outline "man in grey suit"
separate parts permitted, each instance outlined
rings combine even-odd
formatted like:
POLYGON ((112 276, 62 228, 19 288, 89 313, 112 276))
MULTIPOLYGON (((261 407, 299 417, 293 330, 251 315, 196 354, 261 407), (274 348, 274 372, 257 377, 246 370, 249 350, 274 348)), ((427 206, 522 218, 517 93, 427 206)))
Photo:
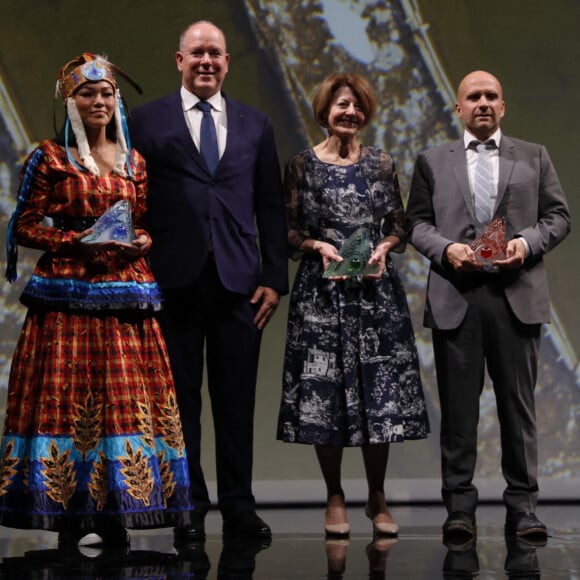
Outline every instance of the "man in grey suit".
POLYGON ((494 388, 501 433, 502 471, 507 484, 503 496, 507 511, 505 527, 506 535, 547 537, 546 527, 535 515, 538 491, 537 474, 537 438, 534 396, 542 324, 550 321, 550 305, 543 256, 565 238, 571 227, 566 199, 546 148, 501 134, 500 123, 506 111, 500 82, 488 72, 476 71, 467 75, 459 85, 455 110, 465 127, 463 138, 422 152, 416 162, 407 210, 411 244, 430 261, 424 324, 432 330, 441 415, 442 498, 449 514, 443 526, 444 537, 475 536, 478 493, 473 481, 477 455, 477 429, 480 399, 486 367, 494 388), (484 267, 470 245, 490 220, 504 217, 507 246, 504 257, 484 267), (471 141, 489 142, 480 153, 471 141), (488 167, 483 178, 479 170, 479 162, 484 160, 488 167))

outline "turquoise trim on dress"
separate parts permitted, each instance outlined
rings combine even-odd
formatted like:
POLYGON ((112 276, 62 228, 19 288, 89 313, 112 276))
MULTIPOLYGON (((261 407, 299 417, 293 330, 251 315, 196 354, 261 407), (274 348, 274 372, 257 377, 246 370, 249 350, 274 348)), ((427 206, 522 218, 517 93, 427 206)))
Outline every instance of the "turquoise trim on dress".
POLYGON ((52 308, 99 310, 145 309, 160 310, 162 301, 161 290, 156 282, 117 281, 99 282, 85 282, 74 279, 61 279, 45 278, 33 274, 25 287, 21 297, 21 302, 26 305, 40 305, 52 308))
POLYGON ((163 437, 155 437, 155 449, 148 446, 141 435, 122 435, 102 438, 95 449, 85 457, 75 448, 72 437, 36 436, 29 438, 6 434, 2 442, 1 455, 8 461, 11 472, 3 481, 3 493, 0 497, 0 516, 7 517, 26 506, 26 518, 43 517, 51 518, 74 514, 80 504, 84 515, 133 514, 146 527, 158 527, 147 523, 147 513, 188 511, 193 509, 189 497, 189 478, 185 450, 174 449, 170 457, 163 443, 163 437), (99 505, 97 497, 92 497, 87 493, 100 477, 105 477, 108 490, 107 496, 102 498, 106 503, 99 505), (151 472, 143 478, 146 483, 136 481, 126 471, 127 461, 136 469, 135 458, 140 464, 139 469, 151 472), (132 457, 127 454, 127 442, 135 453, 139 449, 142 457, 132 457), (94 453, 100 450, 103 454, 95 461, 94 453), (8 445, 13 446, 8 453, 8 445))
MULTIPOLYGON (((165 461, 170 461, 173 467, 174 479, 180 485, 189 485, 189 478, 186 461, 186 453, 184 448, 179 450, 168 446, 164 441, 164 437, 155 437, 155 449, 149 446, 142 435, 129 435, 109 436, 101 438, 98 444, 83 458, 83 454, 74 446, 74 440, 69 436, 60 436, 48 435, 29 438, 16 435, 5 435, 2 442, 1 452, 4 457, 8 443, 13 443, 12 457, 22 460, 26 459, 31 464, 37 464, 41 467, 40 458, 48 459, 50 455, 50 446, 55 444, 60 456, 70 451, 69 460, 78 463, 84 463, 88 465, 98 463, 99 452, 102 452, 109 462, 114 462, 114 458, 121 458, 126 456, 126 445, 128 441, 134 451, 140 449, 144 456, 150 459, 158 459, 162 453, 165 461)), ((42 482, 42 477, 37 481, 42 482)))
POLYGON ((7 263, 5 275, 7 281, 11 283, 15 281, 17 276, 18 247, 15 238, 14 228, 17 221, 23 213, 25 205, 28 200, 31 191, 35 173, 43 157, 43 151, 37 148, 31 155, 28 162, 25 167, 18 195, 16 207, 9 221, 6 238, 7 263))

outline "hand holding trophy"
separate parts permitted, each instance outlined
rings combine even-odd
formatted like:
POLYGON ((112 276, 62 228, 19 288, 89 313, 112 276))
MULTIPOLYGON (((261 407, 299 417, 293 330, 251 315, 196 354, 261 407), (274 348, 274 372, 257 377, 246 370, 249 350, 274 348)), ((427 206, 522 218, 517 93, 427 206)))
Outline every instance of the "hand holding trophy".
POLYGON ((502 260, 506 259, 506 251, 507 245, 505 237, 505 218, 501 217, 495 219, 488 224, 484 230, 470 245, 471 249, 475 252, 476 258, 479 262, 483 264, 486 271, 495 272, 500 270, 492 264, 497 260, 502 260))
POLYGON ((330 266, 326 269, 323 275, 324 278, 331 278, 365 276, 378 273, 378 267, 368 263, 372 253, 370 236, 369 231, 365 228, 359 228, 350 237, 346 239, 339 253, 343 260, 342 262, 332 262, 330 266))
POLYGON ((113 241, 127 244, 131 244, 135 237, 132 223, 130 203, 126 200, 122 200, 117 202, 106 211, 94 224, 91 228, 93 232, 81 239, 82 243, 93 244, 109 242, 113 241))

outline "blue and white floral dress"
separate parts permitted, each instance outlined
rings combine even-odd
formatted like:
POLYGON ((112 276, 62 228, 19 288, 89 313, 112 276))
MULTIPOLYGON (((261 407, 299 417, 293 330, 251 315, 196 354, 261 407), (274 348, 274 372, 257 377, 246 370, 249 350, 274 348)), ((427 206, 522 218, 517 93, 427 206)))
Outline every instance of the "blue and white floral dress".
MULTIPOLYGON (((290 300, 283 378, 283 388, 277 438, 289 442, 335 446, 360 446, 426 438, 429 432, 429 424, 420 375, 417 351, 405 293, 394 263, 389 256, 384 274, 380 280, 357 278, 341 281, 324 279, 322 260, 318 253, 305 253, 301 257, 290 300)), ((285 184, 290 247, 297 258, 299 246, 307 236, 330 243, 339 248, 348 237, 361 227, 368 228, 373 248, 384 236, 392 235, 405 239, 404 214, 394 162, 389 155, 375 147, 362 147, 359 162, 347 167, 321 162, 310 148, 292 158, 286 169, 285 184)))

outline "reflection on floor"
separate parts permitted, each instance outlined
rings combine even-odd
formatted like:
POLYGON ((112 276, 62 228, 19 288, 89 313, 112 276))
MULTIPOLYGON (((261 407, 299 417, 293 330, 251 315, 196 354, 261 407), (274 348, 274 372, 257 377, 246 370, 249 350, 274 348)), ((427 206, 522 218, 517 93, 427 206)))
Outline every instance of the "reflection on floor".
POLYGON ((142 579, 213 579, 226 580, 357 579, 380 580, 385 579, 424 580, 468 578, 488 579, 507 578, 542 578, 552 580, 580 578, 580 504, 566 505, 543 504, 536 513, 548 526, 550 537, 544 546, 536 546, 526 542, 506 539, 503 532, 504 509, 497 505, 483 505, 478 510, 478 536, 476 542, 449 548, 442 543, 441 530, 444 514, 442 506, 393 506, 391 510, 401 529, 398 539, 379 539, 373 542, 370 523, 365 517, 361 506, 349 506, 351 536, 349 540, 325 541, 322 531, 322 508, 261 509, 260 514, 272 527, 274 535, 272 542, 253 542, 246 540, 222 541, 220 514, 211 511, 206 521, 207 541, 179 553, 172 548, 172 530, 131 531, 131 550, 100 550, 91 546, 69 551, 56 550, 56 533, 0 529, 0 578, 25 580, 137 578, 142 579))

